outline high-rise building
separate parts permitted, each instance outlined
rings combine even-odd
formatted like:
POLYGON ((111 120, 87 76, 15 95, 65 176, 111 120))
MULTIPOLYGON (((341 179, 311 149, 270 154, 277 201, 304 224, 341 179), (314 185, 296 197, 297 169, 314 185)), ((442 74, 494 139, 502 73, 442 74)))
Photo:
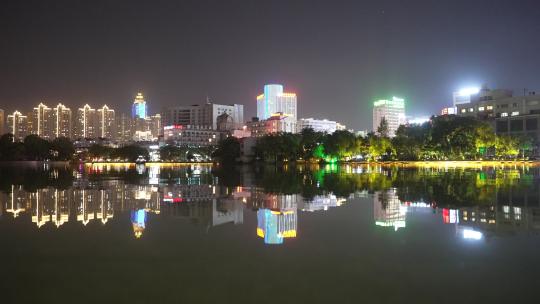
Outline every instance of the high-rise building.
POLYGON ((105 104, 103 107, 97 110, 98 129, 97 136, 104 138, 111 139, 115 137, 115 110, 111 109, 105 104))
POLYGON ((395 133, 400 125, 406 123, 405 108, 405 104, 404 99, 393 97, 392 100, 378 100, 374 102, 373 115, 373 131, 376 132, 380 125, 382 120, 386 120, 388 127, 388 136, 392 137, 395 136, 395 133))
POLYGON ((55 108, 54 107, 52 112, 53 128, 53 137, 63 137, 72 138, 72 113, 71 109, 67 108, 63 104, 59 103, 55 108))
POLYGON ((233 122, 236 128, 240 128, 244 122, 244 112, 243 105, 238 104, 226 105, 207 103, 206 104, 200 105, 180 106, 167 108, 163 110, 162 117, 164 126, 178 125, 187 126, 187 125, 205 127, 217 129, 217 119, 221 114, 225 113, 231 116, 233 122))
POLYGON ((5 116, 4 110, 0 109, 0 135, 3 135, 5 133, 4 130, 5 121, 5 117, 4 114, 5 116))
POLYGON ((76 138, 95 138, 98 134, 97 121, 98 123, 97 117, 96 110, 92 108, 87 104, 86 105, 78 109, 76 133, 76 138))
POLYGON ((283 86, 278 84, 269 84, 264 86, 264 93, 258 96, 257 97, 257 117, 261 120, 270 118, 275 113, 280 112, 285 115, 293 117, 294 120, 297 120, 297 98, 295 93, 287 93, 283 91, 283 86))
POLYGON ((132 118, 138 118, 145 119, 147 116, 147 109, 146 102, 142 93, 138 93, 134 100, 132 107, 132 118))
POLYGON ((122 142, 126 142, 131 140, 133 136, 133 121, 130 117, 130 116, 124 113, 123 113, 118 117, 116 119, 116 139, 122 142))
POLYGON ((13 136, 14 141, 20 141, 24 139, 28 134, 27 123, 28 125, 28 120, 26 115, 22 115, 19 111, 14 111, 13 113, 7 116, 8 130, 13 136))
POLYGON ((46 139, 50 139, 54 137, 54 121, 52 113, 52 109, 41 102, 38 106, 33 109, 32 116, 32 128, 31 133, 46 139))
POLYGON ((158 138, 163 135, 163 129, 161 115, 159 114, 155 114, 157 115, 150 116, 149 119, 149 128, 154 138, 158 138))

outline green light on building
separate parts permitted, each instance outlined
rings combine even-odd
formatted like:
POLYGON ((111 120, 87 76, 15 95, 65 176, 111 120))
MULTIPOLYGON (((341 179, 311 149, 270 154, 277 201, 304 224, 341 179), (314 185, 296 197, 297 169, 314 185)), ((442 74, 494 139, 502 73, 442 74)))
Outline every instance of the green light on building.
POLYGON ((374 106, 377 107, 386 105, 387 106, 397 108, 404 108, 405 106, 405 101, 403 98, 399 98, 394 96, 392 99, 393 100, 378 100, 374 102, 374 106))

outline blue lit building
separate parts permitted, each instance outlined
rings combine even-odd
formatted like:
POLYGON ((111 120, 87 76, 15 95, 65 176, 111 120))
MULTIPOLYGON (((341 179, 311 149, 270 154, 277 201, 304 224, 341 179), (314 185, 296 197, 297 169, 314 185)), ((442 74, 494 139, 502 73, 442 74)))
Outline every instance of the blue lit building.
POLYGON ((284 211, 276 211, 268 209, 261 209, 257 211, 258 226, 257 227, 257 235, 264 239, 264 244, 282 244, 285 238, 292 238, 296 237, 297 227, 297 216, 296 209, 284 211))
POLYGON ((297 98, 295 93, 290 93, 284 92, 283 86, 278 84, 269 84, 264 86, 264 92, 257 97, 257 116, 261 121, 269 118, 276 113, 283 113, 284 115, 292 117, 296 122, 297 118, 297 98))
POLYGON ((142 93, 138 93, 134 101, 132 108, 132 118, 138 118, 145 119, 147 116, 147 109, 146 102, 142 93))

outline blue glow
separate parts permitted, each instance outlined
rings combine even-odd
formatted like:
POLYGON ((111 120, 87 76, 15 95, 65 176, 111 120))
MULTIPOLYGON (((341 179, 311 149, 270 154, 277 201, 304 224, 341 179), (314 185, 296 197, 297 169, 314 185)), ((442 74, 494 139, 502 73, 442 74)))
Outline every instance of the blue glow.
POLYGON ((276 214, 272 214, 271 210, 267 209, 262 209, 257 211, 258 227, 264 231, 264 244, 283 244, 284 238, 278 235, 278 218, 276 214))
POLYGON ((133 104, 132 111, 132 117, 134 118, 138 117, 143 119, 147 117, 147 115, 146 102, 137 102, 133 104))
POLYGON ((147 217, 145 216, 147 215, 145 210, 143 209, 138 209, 140 210, 132 211, 132 223, 136 224, 141 227, 144 228, 147 217))

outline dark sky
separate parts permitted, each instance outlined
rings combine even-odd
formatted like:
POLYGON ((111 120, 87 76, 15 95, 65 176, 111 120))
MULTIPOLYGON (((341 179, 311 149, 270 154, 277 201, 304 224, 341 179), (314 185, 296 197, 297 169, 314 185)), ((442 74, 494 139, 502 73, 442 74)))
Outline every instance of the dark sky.
POLYGON ((520 92, 523 88, 540 89, 540 1, 313 1, 274 0, 222 1, 20 1, 3 4, 0 13, 0 108, 28 110, 40 100, 52 105, 60 101, 74 108, 88 102, 96 106, 106 103, 115 107, 118 112, 128 112, 135 93, 140 90, 146 95, 151 114, 163 106, 202 103, 208 94, 215 103, 240 103, 245 105, 247 118, 256 114, 255 98, 265 83, 279 83, 298 94, 299 116, 336 119, 357 130, 371 128, 372 100, 396 95, 406 98, 407 114, 416 116, 439 112, 440 108, 451 103, 451 92, 462 87, 486 83, 491 87, 510 88, 520 92))

